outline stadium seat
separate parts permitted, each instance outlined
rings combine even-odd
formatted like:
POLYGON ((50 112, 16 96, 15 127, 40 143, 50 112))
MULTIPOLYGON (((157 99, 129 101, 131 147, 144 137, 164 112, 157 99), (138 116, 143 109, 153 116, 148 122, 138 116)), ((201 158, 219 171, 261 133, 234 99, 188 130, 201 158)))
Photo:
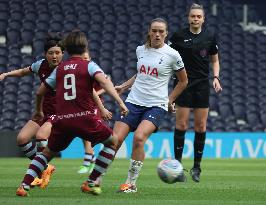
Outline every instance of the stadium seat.
POLYGON ((2 131, 6 131, 5 130, 9 131, 14 130, 14 124, 13 120, 9 120, 5 119, 6 120, 1 120, 0 122, 1 126, 0 127, 2 131))
POLYGON ((235 103, 233 101, 233 106, 232 104, 234 114, 237 119, 245 119, 246 106, 245 106, 244 102, 242 103, 239 102, 235 103))
POLYGON ((10 19, 21 21, 22 20, 24 16, 23 11, 22 9, 18 9, 14 10, 12 7, 12 10, 10 12, 10 19))
POLYGON ((7 31, 7 43, 10 44, 17 44, 20 40, 20 31, 18 29, 12 28, 8 28, 7 31))

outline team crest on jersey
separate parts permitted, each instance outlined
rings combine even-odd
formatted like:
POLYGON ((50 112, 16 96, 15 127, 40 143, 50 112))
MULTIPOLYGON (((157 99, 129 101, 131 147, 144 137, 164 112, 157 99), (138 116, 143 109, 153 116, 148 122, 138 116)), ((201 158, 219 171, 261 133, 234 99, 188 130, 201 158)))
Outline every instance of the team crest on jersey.
POLYGON ((200 53, 201 57, 206 57, 207 55, 207 50, 205 49, 201 50, 200 53))
POLYGON ((156 68, 151 68, 149 65, 147 68, 143 65, 142 65, 139 72, 141 73, 139 74, 144 74, 154 76, 158 78, 158 69, 156 68))

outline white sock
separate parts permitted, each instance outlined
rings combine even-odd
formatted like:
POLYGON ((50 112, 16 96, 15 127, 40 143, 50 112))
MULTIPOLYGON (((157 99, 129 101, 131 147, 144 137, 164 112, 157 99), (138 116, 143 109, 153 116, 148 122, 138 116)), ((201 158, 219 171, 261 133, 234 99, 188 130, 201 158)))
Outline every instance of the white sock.
POLYGON ((127 184, 131 184, 135 185, 141 169, 143 164, 143 162, 142 161, 138 161, 136 160, 130 159, 130 164, 128 172, 128 176, 126 182, 127 184))

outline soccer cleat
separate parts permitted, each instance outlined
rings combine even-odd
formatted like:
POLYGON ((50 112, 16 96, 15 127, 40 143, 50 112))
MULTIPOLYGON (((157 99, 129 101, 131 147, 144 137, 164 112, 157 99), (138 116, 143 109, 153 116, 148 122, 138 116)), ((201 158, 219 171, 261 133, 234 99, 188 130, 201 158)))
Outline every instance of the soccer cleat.
POLYGON ((177 178, 176 182, 187 182, 187 178, 184 172, 186 170, 183 170, 183 171, 177 178))
POLYGON ((29 196, 28 192, 22 185, 17 189, 16 194, 16 195, 21 197, 25 197, 29 196))
POLYGON ((95 165, 95 163, 90 163, 90 165, 89 166, 85 166, 85 165, 80 166, 80 168, 78 172, 80 174, 89 173, 89 175, 92 171, 95 165))
POLYGON ((49 165, 49 163, 47 167, 42 173, 42 176, 41 177, 42 181, 40 185, 40 188, 46 188, 48 186, 51 176, 55 170, 55 167, 53 165, 49 165))
POLYGON ((200 182, 200 176, 201 170, 202 169, 198 168, 193 167, 190 171, 190 175, 191 175, 193 181, 198 182, 200 182))
POLYGON ((85 193, 96 195, 98 195, 102 193, 102 191, 100 187, 101 186, 97 186, 93 184, 91 184, 87 181, 86 181, 82 184, 81 189, 81 191, 85 193))
POLYGON ((121 193, 136 193, 137 192, 137 188, 136 185, 130 184, 121 184, 119 190, 116 192, 121 193))
POLYGON ((32 187, 36 186, 40 186, 42 182, 42 179, 41 179, 37 177, 36 177, 32 183, 31 184, 32 187))
POLYGON ((95 162, 91 162, 89 166, 89 172, 88 170, 89 174, 93 171, 93 170, 95 166, 95 162))
POLYGON ((84 165, 80 166, 80 167, 78 171, 79 174, 84 174, 89 172, 89 166, 85 166, 84 165))

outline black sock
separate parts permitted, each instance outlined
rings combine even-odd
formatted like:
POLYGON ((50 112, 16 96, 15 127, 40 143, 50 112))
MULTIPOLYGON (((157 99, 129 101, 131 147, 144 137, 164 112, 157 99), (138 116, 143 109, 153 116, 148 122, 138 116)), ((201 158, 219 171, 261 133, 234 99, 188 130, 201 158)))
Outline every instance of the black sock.
POLYGON ((174 138, 174 147, 175 159, 177 159, 180 163, 182 160, 182 155, 184 146, 185 136, 186 131, 182 131, 177 129, 175 129, 174 138))
POLYGON ((200 168, 200 164, 202 159, 203 153, 205 142, 206 136, 206 132, 201 133, 195 132, 194 147, 194 168, 200 168))

